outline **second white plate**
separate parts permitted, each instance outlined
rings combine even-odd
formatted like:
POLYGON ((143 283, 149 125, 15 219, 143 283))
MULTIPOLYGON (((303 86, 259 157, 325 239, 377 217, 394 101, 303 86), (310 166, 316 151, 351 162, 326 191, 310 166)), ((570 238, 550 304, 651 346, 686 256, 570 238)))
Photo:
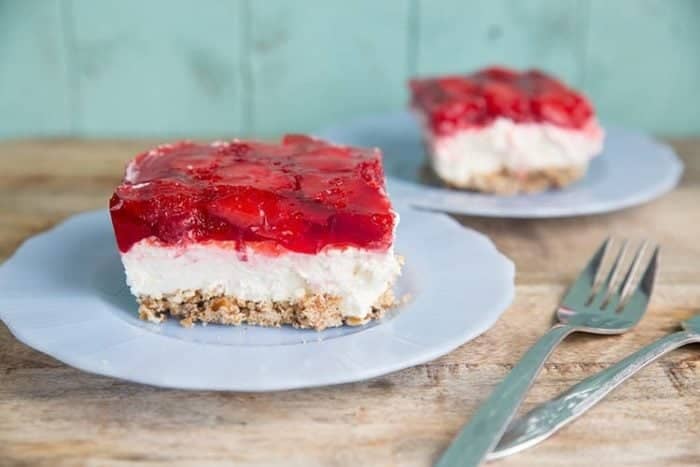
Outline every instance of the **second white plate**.
POLYGON ((426 160, 421 133, 413 116, 404 112, 363 118, 347 124, 317 132, 318 136, 342 144, 380 148, 383 152, 389 190, 395 196, 399 196, 415 206, 459 214, 493 217, 536 218, 575 216, 608 212, 644 203, 665 194, 677 185, 683 170, 683 165, 671 148, 642 133, 608 126, 604 152, 593 160, 586 177, 564 189, 531 195, 499 196, 454 190, 426 180, 426 160))

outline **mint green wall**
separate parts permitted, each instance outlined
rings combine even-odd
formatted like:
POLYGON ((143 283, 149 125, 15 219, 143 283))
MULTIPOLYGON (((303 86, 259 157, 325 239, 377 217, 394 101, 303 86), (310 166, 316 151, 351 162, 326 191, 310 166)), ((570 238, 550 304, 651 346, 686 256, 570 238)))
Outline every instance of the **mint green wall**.
POLYGON ((238 135, 270 136, 286 131, 308 131, 361 115, 403 108, 407 99, 404 81, 413 74, 465 71, 497 61, 519 67, 543 67, 590 93, 604 119, 669 135, 700 134, 700 0, 191 0, 0 0, 0 137, 63 135, 98 137, 154 136, 224 137, 238 135))

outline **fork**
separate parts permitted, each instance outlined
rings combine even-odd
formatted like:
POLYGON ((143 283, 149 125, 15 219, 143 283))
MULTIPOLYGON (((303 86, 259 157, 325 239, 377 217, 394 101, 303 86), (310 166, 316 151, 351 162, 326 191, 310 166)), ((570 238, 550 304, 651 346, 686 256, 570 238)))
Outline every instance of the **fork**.
POLYGON ((478 466, 495 447, 549 355, 564 338, 575 332, 609 335, 621 334, 632 328, 641 318, 647 308, 656 275, 659 247, 655 248, 641 278, 635 286, 635 279, 641 267, 648 242, 644 241, 638 249, 621 282, 618 277, 623 273, 625 258, 629 249, 629 242, 624 240, 608 273, 603 281, 603 260, 610 253, 617 242, 610 237, 599 248, 564 296, 556 313, 558 322, 526 352, 518 363, 495 389, 489 398, 478 410, 437 462, 437 467, 466 466, 478 466))
POLYGON ((614 365, 585 379, 551 400, 538 406, 512 423, 499 442, 496 448, 488 455, 487 460, 498 459, 521 451, 538 444, 581 415, 630 377, 650 363, 675 349, 691 343, 700 343, 700 314, 682 323, 683 330, 669 334, 632 354, 614 365))

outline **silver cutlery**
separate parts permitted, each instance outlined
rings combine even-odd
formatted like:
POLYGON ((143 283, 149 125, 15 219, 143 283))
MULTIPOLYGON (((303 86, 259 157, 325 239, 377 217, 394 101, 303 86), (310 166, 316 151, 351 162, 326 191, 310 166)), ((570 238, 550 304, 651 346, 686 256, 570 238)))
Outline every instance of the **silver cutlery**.
POLYGON ((664 355, 687 344, 700 342, 700 315, 681 323, 684 330, 670 334, 630 355, 618 363, 580 382, 553 399, 538 406, 512 423, 493 452, 488 455, 489 460, 505 457, 538 444, 581 415, 623 382, 645 366, 664 355))
POLYGON ((457 466, 479 466, 497 444, 521 403, 523 398, 547 358, 556 346, 567 336, 575 332, 610 335, 624 333, 636 324, 647 309, 656 273, 659 247, 655 248, 640 280, 635 280, 644 259, 647 242, 642 243, 629 266, 624 266, 630 242, 624 240, 607 275, 603 271, 604 259, 613 252, 619 242, 608 239, 600 247, 566 293, 556 313, 558 322, 526 352, 514 368, 495 389, 489 398, 477 411, 466 426, 460 432, 436 464, 440 467, 457 466), (619 279, 625 269, 624 278, 620 283, 619 279))

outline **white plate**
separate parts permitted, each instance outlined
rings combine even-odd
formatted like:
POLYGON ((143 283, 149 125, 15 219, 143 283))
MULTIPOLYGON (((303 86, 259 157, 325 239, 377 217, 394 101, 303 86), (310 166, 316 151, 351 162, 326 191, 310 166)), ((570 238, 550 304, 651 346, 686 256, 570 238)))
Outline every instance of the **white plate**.
POLYGON ((135 302, 126 288, 107 210, 77 215, 49 231, 26 241, 0 269, 0 317, 19 340, 74 367, 90 372, 157 386, 191 389, 256 391, 279 390, 350 382, 370 378, 435 359, 489 329, 510 303, 514 293, 514 267, 484 235, 462 227, 445 215, 419 211, 406 207, 397 209, 401 216, 396 250, 406 258, 405 270, 397 286, 398 295, 409 293, 413 299, 381 321, 362 327, 341 327, 320 332, 287 328, 231 327, 214 325, 183 328, 173 320, 158 325, 138 320, 135 302))
POLYGON ((638 132, 608 126, 604 152, 592 161, 587 175, 581 180, 564 189, 537 194, 505 197, 454 190, 424 181, 425 153, 418 125, 411 114, 403 112, 364 118, 345 125, 317 132, 318 136, 340 143, 361 146, 375 146, 383 149, 385 170, 389 177, 388 186, 392 195, 404 197, 414 206, 460 214, 494 217, 537 218, 574 216, 608 212, 644 203, 665 194, 677 185, 683 170, 683 165, 670 147, 638 132))

